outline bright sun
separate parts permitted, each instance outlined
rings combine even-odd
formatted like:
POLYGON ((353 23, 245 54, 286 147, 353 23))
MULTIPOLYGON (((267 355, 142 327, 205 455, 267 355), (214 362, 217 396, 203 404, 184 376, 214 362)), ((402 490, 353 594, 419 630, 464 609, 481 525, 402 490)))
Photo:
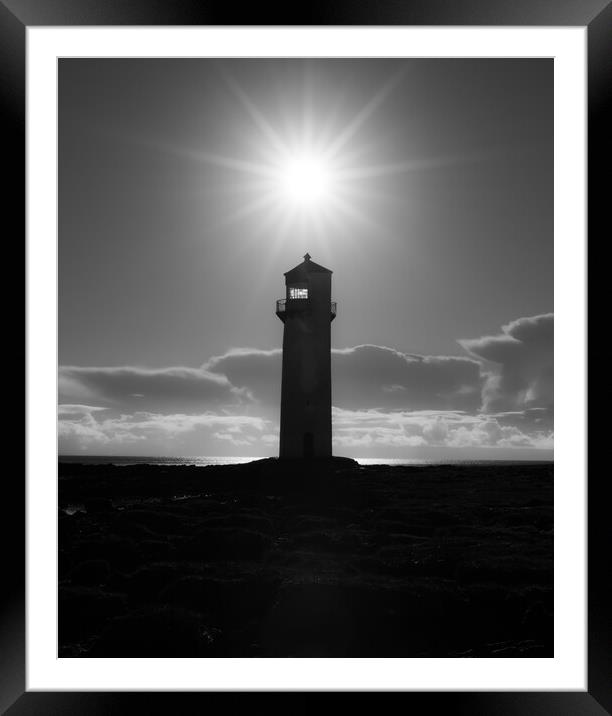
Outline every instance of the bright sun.
POLYGON ((327 243, 330 237, 350 236, 353 241, 356 227, 362 227, 370 232, 381 232, 380 222, 375 223, 370 219, 367 202, 378 193, 373 186, 380 178, 418 170, 424 162, 394 157, 391 163, 372 163, 372 141, 362 144, 357 141, 358 135, 387 97, 403 79, 405 69, 393 75, 360 107, 343 118, 339 105, 328 114, 326 108, 318 112, 318 105, 311 93, 311 77, 305 77, 303 104, 278 106, 276 114, 276 121, 272 121, 231 76, 224 71, 227 86, 245 111, 250 124, 240 127, 240 140, 246 139, 247 153, 236 156, 201 151, 196 154, 201 161, 237 173, 236 191, 244 192, 238 201, 233 202, 224 223, 249 220, 259 215, 263 217, 258 226, 249 226, 249 236, 257 238, 265 234, 273 236, 277 247, 283 246, 286 239, 301 241, 304 230, 308 232, 308 248, 327 243))
POLYGON ((323 157, 304 155, 290 157, 281 167, 279 173, 279 186, 282 196, 292 204, 299 207, 310 207, 320 204, 330 197, 333 187, 333 177, 331 169, 323 157))

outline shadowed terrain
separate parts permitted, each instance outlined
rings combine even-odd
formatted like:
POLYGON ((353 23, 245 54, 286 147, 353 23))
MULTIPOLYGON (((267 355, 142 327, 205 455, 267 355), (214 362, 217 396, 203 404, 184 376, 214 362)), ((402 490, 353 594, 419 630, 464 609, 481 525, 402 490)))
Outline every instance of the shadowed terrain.
POLYGON ((263 460, 244 465, 218 466, 89 465, 59 463, 59 657, 214 657, 221 656, 286 657, 553 657, 553 465, 549 463, 361 467, 352 462, 309 464, 263 460))

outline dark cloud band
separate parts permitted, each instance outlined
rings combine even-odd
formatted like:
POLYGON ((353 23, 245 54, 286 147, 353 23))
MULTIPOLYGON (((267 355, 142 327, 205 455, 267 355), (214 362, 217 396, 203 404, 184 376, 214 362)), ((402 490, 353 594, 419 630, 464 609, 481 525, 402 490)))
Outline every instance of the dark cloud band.
MULTIPOLYGON (((553 314, 518 319, 502 327, 500 334, 458 341, 469 354, 465 356, 425 356, 403 353, 389 347, 366 344, 332 351, 334 436, 337 447, 368 451, 374 448, 407 449, 433 445, 441 448, 484 447, 552 448, 553 412, 553 314)), ((221 449, 230 445, 256 452, 273 450, 277 436, 282 351, 241 348, 211 358, 200 368, 85 367, 69 366, 60 367, 60 440, 70 445, 145 442, 154 446, 157 435, 167 450, 221 449), (190 448, 178 445, 192 434, 190 448)))

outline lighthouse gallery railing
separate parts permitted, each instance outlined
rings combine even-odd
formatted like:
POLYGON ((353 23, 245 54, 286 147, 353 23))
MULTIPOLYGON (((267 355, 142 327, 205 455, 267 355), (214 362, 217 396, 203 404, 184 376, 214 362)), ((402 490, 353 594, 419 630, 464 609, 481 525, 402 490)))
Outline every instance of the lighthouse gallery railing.
MULTIPOLYGON (((280 299, 276 301, 276 314, 285 314, 287 310, 287 299, 280 299)), ((298 307, 303 302, 305 310, 308 306, 308 300, 300 299, 292 299, 291 302, 292 309, 298 307)), ((336 316, 337 310, 337 301, 331 301, 330 306, 330 310, 332 318, 336 316)))

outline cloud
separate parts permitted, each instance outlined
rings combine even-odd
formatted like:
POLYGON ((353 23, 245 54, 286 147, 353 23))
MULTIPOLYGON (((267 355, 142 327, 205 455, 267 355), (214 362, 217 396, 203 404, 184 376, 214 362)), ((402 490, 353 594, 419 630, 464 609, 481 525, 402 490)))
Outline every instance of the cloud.
MULTIPOLYGON (((341 407, 403 407, 415 410, 428 408, 445 409, 475 409, 480 405, 483 380, 480 374, 480 362, 468 357, 424 356, 405 354, 388 347, 372 345, 361 345, 349 348, 332 350, 333 403, 341 407)), ((280 399, 280 384, 282 360, 282 350, 235 349, 223 355, 211 358, 203 367, 205 371, 225 376, 230 383, 261 403, 276 406, 280 399)))
POLYGON ((223 377, 233 386, 245 392, 251 399, 259 402, 276 406, 280 400, 280 390, 282 363, 282 353, 281 348, 266 350, 247 348, 235 348, 222 355, 213 357, 202 366, 202 370, 208 374, 223 377))
POLYGON ((346 447, 377 447, 396 448, 401 447, 486 448, 490 447, 552 449, 553 435, 551 430, 541 430, 529 435, 515 426, 501 425, 498 419, 483 414, 471 415, 456 411, 404 411, 390 412, 375 410, 357 411, 334 409, 334 445, 346 447))
MULTIPOLYGON (((62 445, 79 448, 112 445, 121 446, 142 441, 169 444, 186 435, 193 434, 200 441, 200 445, 213 444, 212 439, 228 441, 236 445, 253 445, 259 437, 266 430, 268 421, 259 417, 243 415, 226 415, 209 413, 199 414, 166 414, 143 412, 105 417, 95 416, 89 406, 67 406, 71 408, 81 408, 81 410, 65 410, 66 406, 59 406, 59 435, 62 445)), ((61 451, 66 452, 66 446, 61 451)), ((97 413, 98 408, 92 410, 97 413)))
POLYGON ((474 339, 463 339, 458 342, 475 358, 484 362, 485 383, 483 387, 483 411, 494 412, 543 408, 552 412, 554 397, 553 387, 554 367, 554 314, 544 314, 532 317, 520 318, 502 327, 502 334, 474 339))
POLYGON ((60 404, 58 407, 58 415, 60 416, 81 415, 88 414, 99 411, 105 410, 108 408, 97 406, 93 406, 78 404, 60 404))
POLYGON ((130 366, 110 367, 91 367, 61 366, 59 372, 59 385, 60 399, 67 402, 73 399, 92 398, 105 401, 111 406, 116 406, 124 410, 147 410, 180 411, 188 408, 195 410, 210 406, 233 405, 248 402, 248 396, 242 391, 233 386, 224 376, 198 368, 174 367, 151 369, 130 366))
POLYGON ((478 361, 465 357, 429 356, 406 354, 388 347, 372 345, 360 345, 333 352, 333 398, 336 405, 343 407, 370 407, 403 408, 411 410, 432 409, 451 409, 468 410, 478 408, 482 381, 478 361))
MULTIPOLYGON (((332 388, 334 441, 336 446, 366 453, 382 449, 408 452, 422 448, 457 449, 472 448, 551 449, 553 437, 553 315, 548 314, 518 319, 502 327, 500 334, 458 341, 469 353, 464 356, 427 356, 404 353, 389 347, 366 344, 332 351, 332 388)), ((237 348, 211 358, 199 368, 86 367, 68 366, 60 367, 60 445, 63 452, 105 445, 110 452, 131 444, 141 455, 145 449, 154 454, 221 454, 226 451, 246 451, 250 454, 271 454, 277 450, 282 358, 281 349, 237 348)))

